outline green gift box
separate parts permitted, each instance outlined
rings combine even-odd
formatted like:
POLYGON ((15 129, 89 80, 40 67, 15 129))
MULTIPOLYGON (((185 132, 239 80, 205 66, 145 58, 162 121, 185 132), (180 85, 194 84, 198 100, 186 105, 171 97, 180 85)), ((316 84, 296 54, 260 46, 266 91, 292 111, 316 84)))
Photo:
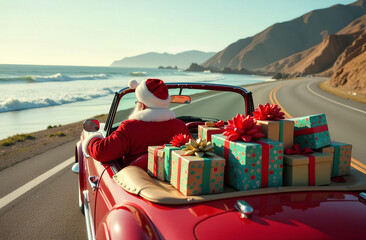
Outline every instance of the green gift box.
POLYGON ((148 149, 148 166, 147 170, 148 174, 160 180, 165 181, 164 164, 164 146, 149 146, 148 149))
POLYGON ((318 150, 320 152, 326 153, 332 155, 332 159, 333 159, 331 167, 331 176, 334 177, 346 175, 349 175, 350 173, 351 156, 352 152, 352 145, 350 144, 343 143, 332 141, 331 140, 331 144, 318 150))
POLYGON ((164 148, 164 172, 166 181, 170 182, 171 176, 171 159, 172 151, 180 150, 186 146, 177 147, 173 146, 170 145, 172 144, 166 144, 164 148))
POLYGON ((330 136, 328 129, 327 122, 325 114, 316 114, 318 115, 313 115, 296 118, 288 119, 294 121, 294 144, 299 144, 301 149, 305 148, 318 149, 327 146, 331 143, 330 136))
POLYGON ((216 155, 212 157, 205 157, 205 156, 201 158, 194 155, 186 155, 186 151, 180 150, 172 152, 171 173, 171 179, 170 181, 171 185, 178 189, 184 196, 206 194, 218 193, 223 192, 224 180, 224 174, 225 160, 221 157, 216 155))
POLYGON ((262 138, 253 142, 233 141, 226 140, 226 137, 221 134, 219 135, 212 135, 212 141, 215 153, 225 158, 227 161, 225 173, 228 177, 226 182, 237 190, 245 190, 269 187, 277 187, 282 186, 283 162, 283 143, 269 139, 262 138))

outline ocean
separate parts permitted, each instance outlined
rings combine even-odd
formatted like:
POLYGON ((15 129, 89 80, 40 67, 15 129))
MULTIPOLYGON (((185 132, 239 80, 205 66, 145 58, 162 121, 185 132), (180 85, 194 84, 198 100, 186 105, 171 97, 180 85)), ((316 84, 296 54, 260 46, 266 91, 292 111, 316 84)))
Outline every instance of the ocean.
POLYGON ((0 139, 6 138, 15 134, 28 133, 46 129, 47 126, 62 125, 91 118, 96 115, 108 113, 115 92, 125 87, 130 79, 135 79, 139 82, 148 78, 158 78, 168 82, 200 82, 221 84, 240 85, 250 84, 267 81, 271 81, 270 77, 243 75, 211 73, 186 72, 182 70, 166 69, 136 68, 98 67, 78 66, 0 65, 0 120, 1 124, 0 139))

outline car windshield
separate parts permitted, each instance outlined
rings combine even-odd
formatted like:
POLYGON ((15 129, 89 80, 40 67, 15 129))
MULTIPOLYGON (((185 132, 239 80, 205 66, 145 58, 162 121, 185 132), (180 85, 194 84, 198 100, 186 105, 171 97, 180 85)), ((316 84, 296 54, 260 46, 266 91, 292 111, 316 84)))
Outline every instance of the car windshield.
MULTIPOLYGON (((221 120, 226 121, 233 118, 238 113, 245 114, 245 101, 242 95, 235 92, 212 91, 192 89, 183 89, 180 95, 187 95, 191 97, 191 103, 187 104, 170 103, 170 108, 176 115, 179 118, 186 121, 216 121, 221 120)), ((137 100, 134 93, 128 93, 120 100, 113 123, 113 129, 117 128, 122 121, 126 120, 134 107, 137 100)), ((181 89, 169 89, 170 95, 179 95, 181 89)))

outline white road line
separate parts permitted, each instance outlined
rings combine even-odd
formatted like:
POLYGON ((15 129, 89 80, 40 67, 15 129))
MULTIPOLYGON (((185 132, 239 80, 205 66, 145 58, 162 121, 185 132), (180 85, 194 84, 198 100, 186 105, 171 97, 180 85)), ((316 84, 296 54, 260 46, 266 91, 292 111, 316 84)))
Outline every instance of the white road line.
MULTIPOLYGON (((202 98, 198 98, 200 99, 194 101, 194 103, 196 103, 200 101, 214 97, 216 97, 224 94, 227 92, 222 92, 224 93, 220 93, 208 96, 202 98)), ((184 105, 181 105, 171 108, 171 110, 175 110, 182 107, 183 107, 187 106, 183 104, 184 105)))
POLYGON ((74 157, 71 157, 65 161, 46 172, 39 176, 22 186, 5 196, 0 199, 0 209, 1 209, 22 195, 38 185, 55 174, 62 170, 74 162, 74 157))
POLYGON ((366 114, 366 111, 365 111, 352 107, 338 102, 323 96, 317 93, 310 89, 310 87, 309 87, 311 83, 310 82, 307 86, 307 89, 314 94, 320 97, 329 101, 345 107, 359 112, 366 114))

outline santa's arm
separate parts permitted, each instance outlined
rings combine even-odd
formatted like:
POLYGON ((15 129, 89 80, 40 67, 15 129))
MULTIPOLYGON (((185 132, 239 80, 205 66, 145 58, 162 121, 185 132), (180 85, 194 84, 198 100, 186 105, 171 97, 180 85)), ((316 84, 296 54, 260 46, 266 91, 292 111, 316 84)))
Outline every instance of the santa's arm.
POLYGON ((96 135, 87 142, 87 154, 88 154, 95 159, 101 162, 105 162, 118 159, 124 156, 128 151, 129 147, 129 143, 128 139, 124 133, 122 132, 120 127, 109 136, 105 138, 101 138, 96 135))

